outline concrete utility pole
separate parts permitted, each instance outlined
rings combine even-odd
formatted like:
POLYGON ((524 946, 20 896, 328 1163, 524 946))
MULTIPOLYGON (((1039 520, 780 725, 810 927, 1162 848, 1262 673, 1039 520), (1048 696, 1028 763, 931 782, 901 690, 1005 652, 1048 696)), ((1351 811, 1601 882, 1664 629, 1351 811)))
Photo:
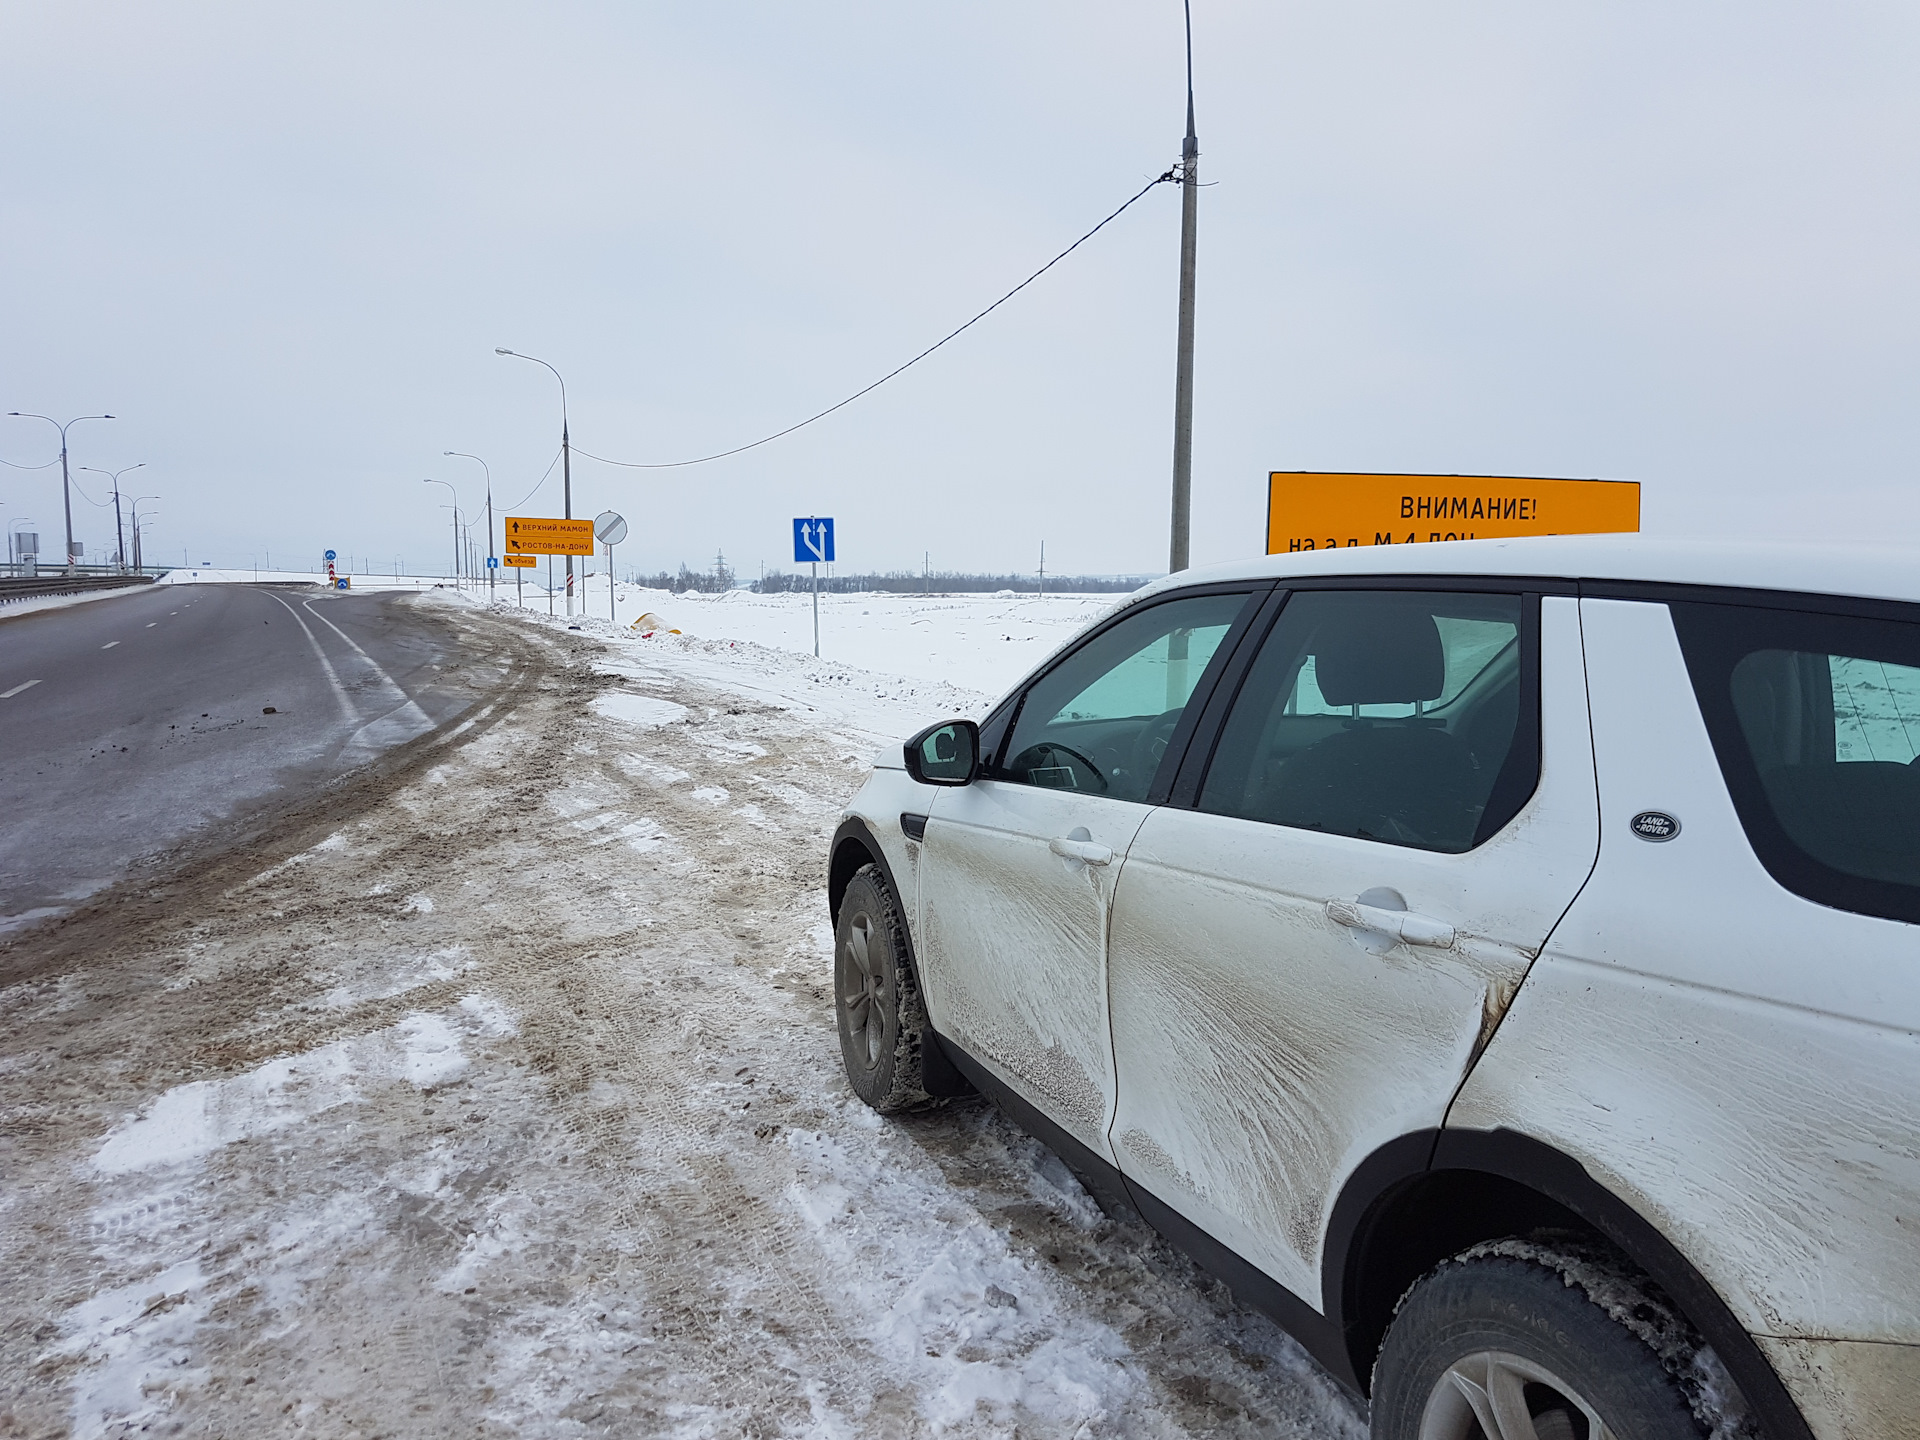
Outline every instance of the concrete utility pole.
POLYGON ((1195 125, 1192 76, 1191 6, 1186 2, 1187 125, 1182 150, 1182 214, 1172 496, 1169 562, 1169 572, 1184 571, 1190 564, 1192 405, 1195 296, 1198 146, 1195 125))
POLYGON ((68 461, 67 430, 73 424, 86 420, 111 420, 116 418, 109 414, 79 417, 64 424, 48 416, 30 412, 6 412, 11 416, 22 418, 40 418, 56 425, 61 437, 60 457, 62 470, 66 541, 65 574, 75 575, 75 553, 71 516, 71 489, 68 461))

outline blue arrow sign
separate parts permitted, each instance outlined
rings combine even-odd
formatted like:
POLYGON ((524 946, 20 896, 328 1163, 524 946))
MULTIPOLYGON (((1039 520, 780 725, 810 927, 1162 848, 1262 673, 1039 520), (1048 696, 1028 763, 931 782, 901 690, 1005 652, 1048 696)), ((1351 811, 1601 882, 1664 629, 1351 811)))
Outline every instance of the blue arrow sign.
POLYGON ((332 549, 328 549, 325 553, 325 560, 328 562, 333 562, 338 559, 337 552, 332 549))
POLYGON ((497 557, 489 556, 487 560, 487 567, 490 569, 498 568, 499 562, 497 557))
POLYGON ((794 559, 796 563, 828 563, 835 561, 834 534, 834 521, 829 517, 794 518, 794 559))

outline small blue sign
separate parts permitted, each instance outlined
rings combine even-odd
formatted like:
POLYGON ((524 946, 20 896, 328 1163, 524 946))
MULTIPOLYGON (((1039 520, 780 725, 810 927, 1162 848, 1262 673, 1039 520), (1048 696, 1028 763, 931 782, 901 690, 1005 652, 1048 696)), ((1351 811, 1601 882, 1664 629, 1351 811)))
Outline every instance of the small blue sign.
POLYGON ((336 589, 343 591, 350 589, 350 580, 344 577, 336 579, 336 589))
POLYGON ((325 560, 330 563, 337 560, 337 552, 331 548, 325 551, 325 560))
POLYGON ((796 563, 829 563, 835 561, 834 532, 834 521, 829 517, 794 518, 794 559, 796 563))
POLYGON ((498 557, 489 556, 487 559, 487 567, 490 569, 496 569, 499 565, 498 557))

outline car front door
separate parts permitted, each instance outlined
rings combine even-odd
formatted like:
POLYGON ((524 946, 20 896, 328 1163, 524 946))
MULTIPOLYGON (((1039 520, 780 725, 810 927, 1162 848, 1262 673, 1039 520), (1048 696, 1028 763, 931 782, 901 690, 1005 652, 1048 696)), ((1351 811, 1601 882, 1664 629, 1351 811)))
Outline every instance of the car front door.
POLYGON ((933 1027, 1096 1153, 1111 1160, 1107 1139, 1114 1089, 1106 997, 1105 954, 1113 876, 1147 813, 1154 779, 1199 685, 1210 680, 1239 616, 1255 608, 1249 590, 1188 595, 1144 604, 1088 637, 1034 680, 1021 697, 1007 736, 974 784, 940 791, 932 801, 919 861, 919 957, 933 1027))
POLYGON ((1321 1242, 1342 1181, 1383 1142, 1441 1124, 1448 1104, 1554 925, 1590 873, 1598 847, 1596 800, 1576 604, 1572 598, 1385 589, 1299 591, 1288 598, 1229 704, 1203 777, 1145 820, 1122 869, 1111 924, 1110 987, 1118 1089, 1112 1152, 1126 1176, 1321 1310, 1321 1242))

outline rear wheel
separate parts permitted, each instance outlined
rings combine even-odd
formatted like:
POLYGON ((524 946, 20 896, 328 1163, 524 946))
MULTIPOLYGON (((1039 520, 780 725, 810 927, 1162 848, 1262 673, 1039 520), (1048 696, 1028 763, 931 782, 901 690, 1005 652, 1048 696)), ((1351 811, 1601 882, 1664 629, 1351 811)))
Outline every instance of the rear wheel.
POLYGON ((1419 1282, 1405 1297, 1386 1336, 1373 1377, 1371 1440, 1699 1440, 1704 1433, 1667 1360, 1563 1271, 1539 1260, 1503 1254, 1450 1261, 1419 1282))
POLYGON ((835 1009, 844 1065, 855 1094, 879 1112, 891 1113, 932 1103, 923 1079, 923 1046, 931 1041, 924 1004, 907 956, 905 931, 893 896, 879 867, 869 863, 854 874, 842 898, 836 933, 834 969, 835 1009))

